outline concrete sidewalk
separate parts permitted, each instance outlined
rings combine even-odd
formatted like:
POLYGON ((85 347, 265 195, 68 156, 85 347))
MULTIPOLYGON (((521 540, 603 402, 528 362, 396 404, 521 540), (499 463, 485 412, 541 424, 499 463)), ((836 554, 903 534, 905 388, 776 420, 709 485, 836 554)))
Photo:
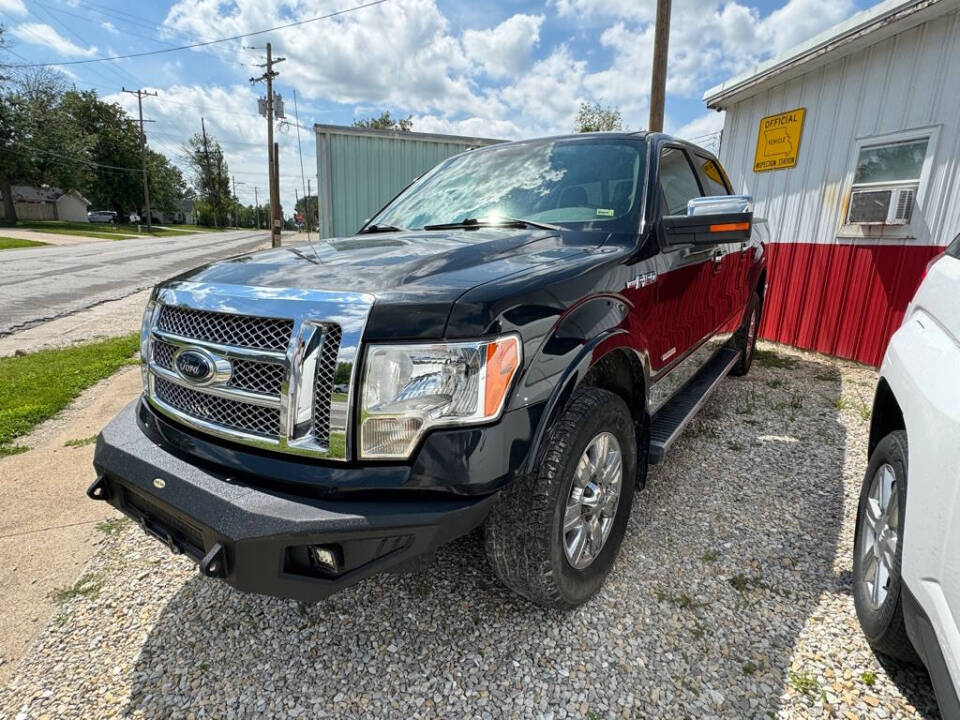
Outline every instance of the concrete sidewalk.
POLYGON ((50 594, 76 583, 78 574, 95 552, 103 536, 95 526, 106 518, 120 516, 106 503, 90 501, 85 495, 86 488, 94 480, 92 443, 78 447, 64 446, 68 441, 92 438, 118 412, 140 392, 141 383, 139 367, 128 367, 86 391, 65 411, 42 425, 29 436, 17 441, 32 448, 23 454, 0 458, 0 481, 6 501, 0 519, 0 643, 0 685, 4 684, 15 663, 26 650, 32 640, 56 612, 57 605, 50 594))

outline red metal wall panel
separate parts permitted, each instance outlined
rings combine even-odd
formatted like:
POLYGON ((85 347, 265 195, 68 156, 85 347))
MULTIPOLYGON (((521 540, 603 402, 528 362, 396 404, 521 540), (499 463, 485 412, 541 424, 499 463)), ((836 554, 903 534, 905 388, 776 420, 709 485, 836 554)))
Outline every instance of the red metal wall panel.
POLYGON ((905 310, 919 283, 926 265, 942 248, 934 246, 796 243, 773 243, 767 245, 769 289, 766 296, 761 336, 771 340, 876 366, 880 364, 889 339, 901 323, 905 310))

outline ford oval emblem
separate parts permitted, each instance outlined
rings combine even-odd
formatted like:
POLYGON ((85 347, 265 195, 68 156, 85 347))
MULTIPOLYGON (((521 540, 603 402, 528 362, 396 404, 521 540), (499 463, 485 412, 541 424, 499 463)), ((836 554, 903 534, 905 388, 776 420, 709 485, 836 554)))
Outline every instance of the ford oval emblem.
POLYGON ((180 375, 185 379, 194 383, 203 383, 211 379, 216 370, 214 361, 201 352, 194 350, 185 350, 178 354, 175 362, 176 368, 180 375))

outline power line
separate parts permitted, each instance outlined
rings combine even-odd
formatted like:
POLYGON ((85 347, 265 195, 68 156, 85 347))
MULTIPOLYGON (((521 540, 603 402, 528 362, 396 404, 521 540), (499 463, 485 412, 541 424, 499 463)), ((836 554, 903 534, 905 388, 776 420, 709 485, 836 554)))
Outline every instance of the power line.
POLYGON ((156 55, 197 48, 265 34, 276 31, 295 27, 346 14, 388 2, 390 0, 372 0, 374 1, 318 16, 248 33, 180 46, 136 53, 62 62, 33 63, 7 66, 11 68, 44 67, 55 66, 78 65, 156 55))

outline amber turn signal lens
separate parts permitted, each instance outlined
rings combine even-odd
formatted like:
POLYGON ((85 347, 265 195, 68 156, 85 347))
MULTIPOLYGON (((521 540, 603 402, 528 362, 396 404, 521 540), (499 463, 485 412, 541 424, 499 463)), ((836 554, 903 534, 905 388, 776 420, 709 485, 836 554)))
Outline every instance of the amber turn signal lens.
POLYGON ((486 361, 486 378, 484 402, 484 416, 490 416, 496 415, 519 365, 518 338, 510 337, 488 345, 486 361))
POLYGON ((750 228, 750 222, 741 222, 739 223, 735 223, 715 224, 710 226, 710 232, 713 233, 739 231, 748 231, 750 228))

